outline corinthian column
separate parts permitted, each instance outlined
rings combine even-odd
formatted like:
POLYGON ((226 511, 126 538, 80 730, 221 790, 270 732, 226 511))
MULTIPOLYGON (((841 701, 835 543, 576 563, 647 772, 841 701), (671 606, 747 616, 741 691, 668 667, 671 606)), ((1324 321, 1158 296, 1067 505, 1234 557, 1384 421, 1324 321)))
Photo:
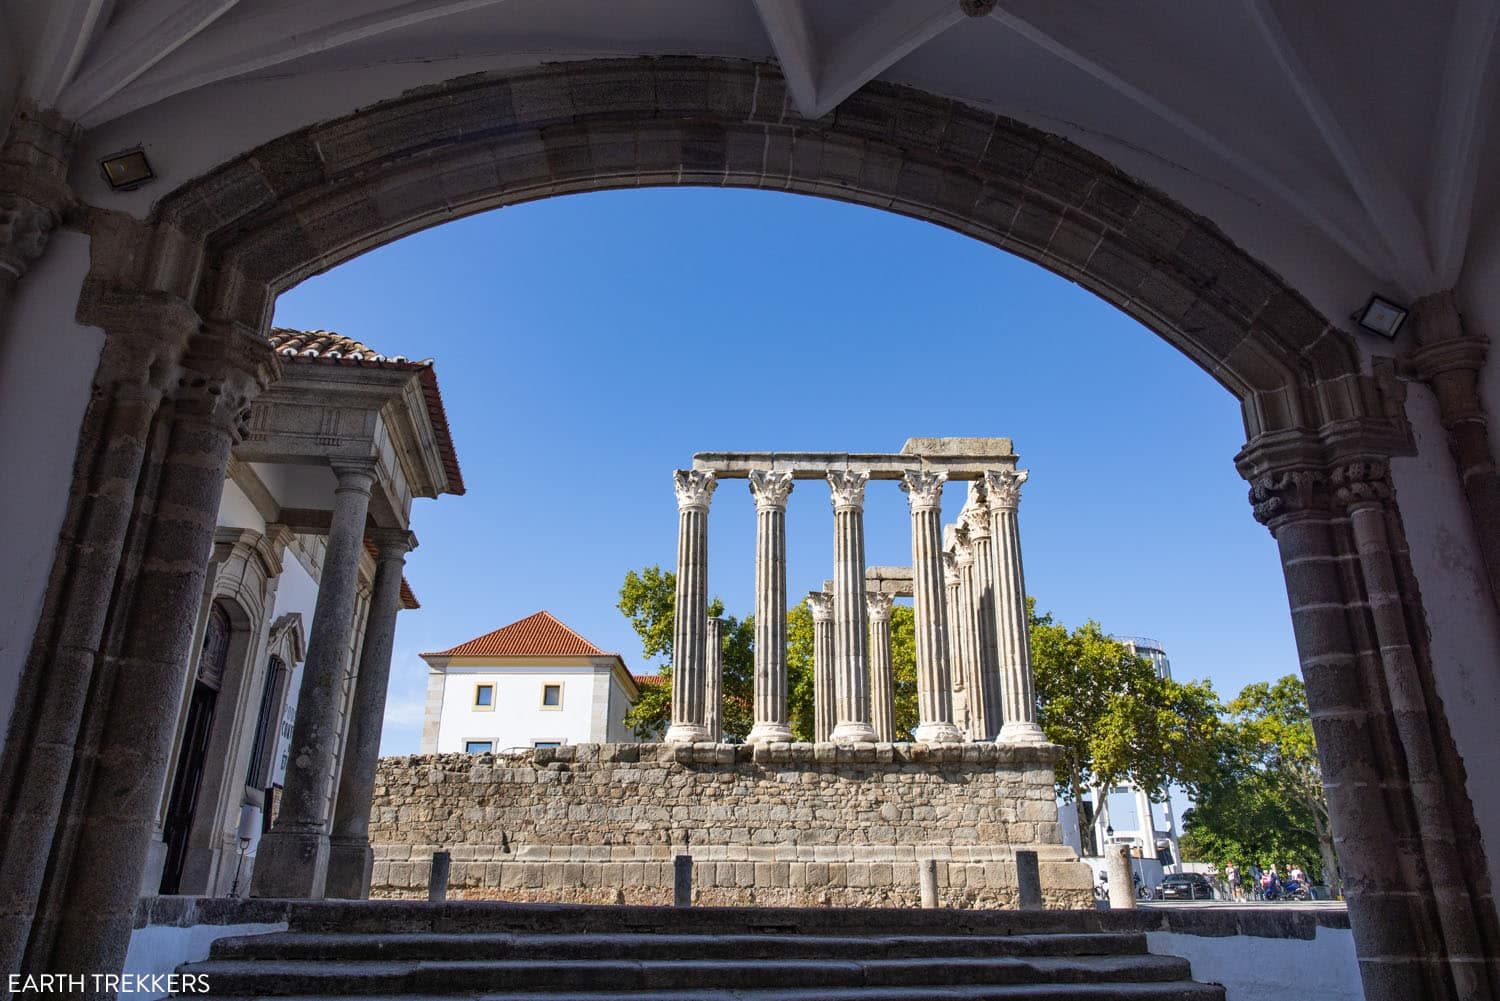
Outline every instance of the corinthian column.
POLYGON ((704 724, 708 740, 716 742, 722 740, 722 679, 723 659, 722 636, 723 619, 716 617, 706 619, 706 652, 704 724))
POLYGON ((968 699, 961 647, 960 588, 961 583, 955 557, 956 535, 951 524, 944 531, 943 575, 945 599, 945 622, 948 636, 953 714, 953 721, 962 734, 968 735, 969 721, 968 699))
POLYGON ((988 515, 980 488, 971 492, 963 513, 973 554, 973 606, 976 622, 976 645, 970 695, 970 709, 974 738, 978 740, 993 740, 999 731, 1001 718, 999 653, 996 626, 995 554, 988 515))
POLYGON ((387 693, 397 615, 400 609, 401 582, 406 556, 416 545, 415 535, 405 530, 384 530, 371 533, 371 539, 378 548, 377 564, 361 653, 334 814, 326 889, 327 897, 364 900, 369 894, 373 855, 368 836, 370 814, 387 693))
POLYGON ((961 678, 965 690, 966 712, 965 733, 970 740, 985 739, 976 703, 980 697, 978 614, 974 571, 975 561, 967 527, 961 520, 955 527, 954 565, 958 579, 957 606, 954 613, 955 631, 951 644, 956 651, 955 675, 961 678))
POLYGON ((672 682, 672 721, 665 736, 667 742, 683 743, 709 740, 705 717, 707 672, 707 522, 710 500, 717 484, 713 472, 679 469, 673 473, 679 512, 679 533, 677 563, 672 682))
POLYGON ((1018 525, 1018 507, 1021 487, 1029 477, 1028 471, 1005 469, 986 473, 985 480, 991 528, 995 549, 995 602, 1004 720, 998 739, 1005 743, 1045 742, 1045 735, 1036 720, 1034 681, 1030 662, 1028 617, 1018 525))
POLYGON ((746 740, 750 743, 793 740, 788 718, 786 507, 793 485, 791 471, 757 470, 749 472, 749 488, 755 500, 757 515, 757 545, 755 571, 754 725, 746 740))
POLYGON ((831 737, 835 741, 874 741, 875 735, 869 721, 868 633, 865 582, 866 563, 863 518, 864 489, 869 478, 868 471, 842 470, 828 473, 835 519, 834 622, 834 686, 836 721, 831 737))
POLYGON ((810 592, 807 599, 814 625, 814 740, 820 742, 829 741, 836 722, 834 702, 834 648, 833 625, 834 612, 832 595, 824 592, 810 592))
POLYGON ((332 468, 337 477, 333 512, 304 665, 280 811, 271 830, 261 840, 252 877, 251 896, 283 898, 320 898, 325 895, 330 842, 326 814, 339 740, 339 725, 343 702, 343 670, 351 645, 367 511, 376 472, 375 459, 335 460, 332 468))
POLYGON ((952 722, 952 685, 946 624, 941 536, 941 494, 946 472, 920 469, 904 471, 901 486, 907 494, 912 520, 912 562, 915 608, 916 667, 919 721, 914 736, 920 742, 955 742, 963 738, 952 722))
POLYGON ((890 624, 893 596, 881 593, 869 593, 867 598, 870 627, 869 637, 871 722, 878 741, 895 741, 894 700, 894 684, 890 640, 890 624))

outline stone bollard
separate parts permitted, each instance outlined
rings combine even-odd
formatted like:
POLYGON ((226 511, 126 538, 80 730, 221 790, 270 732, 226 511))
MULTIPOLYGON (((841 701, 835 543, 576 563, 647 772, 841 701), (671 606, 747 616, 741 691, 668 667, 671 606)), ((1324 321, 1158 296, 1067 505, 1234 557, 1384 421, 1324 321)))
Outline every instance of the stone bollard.
POLYGON ((932 858, 918 861, 919 882, 921 903, 922 908, 938 908, 939 902, 937 871, 937 861, 932 858))
POLYGON ((1019 908, 1023 910, 1040 910, 1043 906, 1038 857, 1036 851, 1020 850, 1015 853, 1018 887, 1019 908))
POLYGON ((681 907, 691 906, 692 900, 693 878, 693 859, 691 855, 675 855, 674 864, 674 906, 681 907))
POLYGON ((1136 909, 1136 900, 1131 859, 1128 846, 1115 846, 1110 849, 1107 856, 1110 887, 1110 909, 1136 909))
POLYGON ((451 854, 445 850, 433 853, 428 885, 428 901, 445 901, 451 868, 451 854))

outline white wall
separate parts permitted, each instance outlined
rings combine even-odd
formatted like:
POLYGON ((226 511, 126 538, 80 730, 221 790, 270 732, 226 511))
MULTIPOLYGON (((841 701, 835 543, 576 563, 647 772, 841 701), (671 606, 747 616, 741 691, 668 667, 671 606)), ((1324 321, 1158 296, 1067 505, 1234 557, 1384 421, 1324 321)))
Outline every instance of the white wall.
POLYGON ((494 740, 496 750, 517 746, 530 746, 535 740, 562 740, 570 744, 599 740, 592 730, 595 672, 604 670, 590 666, 566 666, 466 667, 449 665, 445 680, 437 753, 463 752, 466 740, 494 740), (492 710, 476 710, 473 705, 476 684, 495 685, 494 706, 492 710), (543 684, 563 684, 561 709, 540 708, 543 684))
POLYGON ((0 494, 0 569, 0 698, 0 747, 8 730, 20 679, 40 613, 69 494, 79 433, 104 337, 98 328, 81 326, 73 320, 75 302, 89 265, 89 239, 81 234, 64 231, 53 234, 46 253, 17 285, 14 302, 0 330, 0 448, 0 468, 5 478, 0 494))

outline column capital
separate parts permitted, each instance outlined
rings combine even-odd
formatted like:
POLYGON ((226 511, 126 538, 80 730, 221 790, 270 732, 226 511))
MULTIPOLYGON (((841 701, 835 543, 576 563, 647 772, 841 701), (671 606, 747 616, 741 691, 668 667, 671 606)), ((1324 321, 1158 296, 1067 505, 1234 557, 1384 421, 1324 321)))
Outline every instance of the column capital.
POLYGON ((689 469, 680 469, 673 472, 675 490, 679 512, 693 509, 708 511, 711 498, 716 486, 716 478, 714 472, 689 469))
POLYGON ((250 405, 262 391, 280 376, 279 363, 268 341, 255 329, 235 321, 210 321, 188 340, 173 397, 179 414, 192 415, 229 431, 236 442, 243 440, 248 432, 250 405))
POLYGON ((986 507, 982 501, 975 502, 971 498, 971 503, 966 505, 960 512, 960 520, 966 530, 965 536, 970 546, 976 542, 988 539, 990 535, 989 515, 986 507))
POLYGON ((983 479, 986 502, 990 510, 1017 509, 1020 501, 1021 486, 1029 480, 1029 470, 1005 469, 987 471, 983 479))
POLYGON ((960 582, 960 569, 958 565, 956 552, 950 551, 942 553, 944 581, 944 587, 956 587, 960 582))
POLYGON ((871 474, 864 470, 831 470, 826 474, 831 490, 831 500, 834 510, 863 510, 865 488, 871 474))
POLYGON ((825 592, 815 591, 809 593, 806 600, 815 623, 821 623, 833 622, 833 596, 825 592))
POLYGON ((1369 460, 1343 464, 1334 469, 1331 478, 1335 498, 1341 507, 1352 510, 1368 506, 1383 507, 1393 494, 1388 464, 1379 460, 1369 460))
POLYGON ((927 469, 913 469, 903 471, 900 488, 907 494, 910 511, 941 509, 942 487, 947 479, 947 471, 927 469))
POLYGON ((869 619, 873 622, 889 622, 894 599, 893 595, 880 592, 867 592, 867 606, 869 619))
POLYGON ((788 498, 793 489, 793 478, 790 470, 751 470, 748 475, 749 489, 756 502, 757 510, 785 510, 788 498))
POLYGON ((392 560, 404 563, 406 556, 419 545, 418 540, 414 533, 407 529, 376 529, 368 532, 366 537, 378 550, 378 561, 392 560))
POLYGON ((366 478, 372 485, 378 471, 379 463, 376 458, 364 456, 331 458, 329 464, 338 480, 338 489, 355 488, 357 479, 366 478))
POLYGON ((1250 481, 1249 498, 1254 518, 1274 533, 1280 524, 1305 515, 1327 513, 1329 496, 1327 475, 1322 469, 1303 468, 1263 473, 1250 481))

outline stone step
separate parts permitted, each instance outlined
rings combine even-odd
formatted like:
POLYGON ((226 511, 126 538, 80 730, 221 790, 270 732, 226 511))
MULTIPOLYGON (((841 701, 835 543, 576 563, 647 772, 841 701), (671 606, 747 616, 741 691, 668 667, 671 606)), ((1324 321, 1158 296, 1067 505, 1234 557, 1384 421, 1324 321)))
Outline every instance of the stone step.
MULTIPOLYGON (((1156 983, 983 985, 915 985, 896 988, 868 987, 793 989, 709 989, 585 992, 571 991, 540 993, 521 992, 465 994, 459 996, 479 1001, 1227 1001, 1224 987, 1186 982, 1156 983)), ((454 1001, 454 994, 347 995, 342 1001, 454 1001)), ((323 1001, 328 995, 282 995, 282 1001, 323 1001)), ((226 995, 214 992, 215 1001, 251 1001, 259 995, 226 995)))
POLYGON ((624 959, 633 960, 714 959, 858 959, 932 955, 935 949, 954 957, 1145 955, 1145 935, 1136 933, 1089 933, 1053 935, 957 936, 935 943, 933 936, 828 936, 771 934, 714 936, 671 934, 490 934, 466 933, 347 934, 288 932, 220 939, 213 945, 210 959, 333 960, 497 960, 514 959, 551 960, 624 959))
POLYGON ((1182 982, 1191 977, 1187 961, 1173 957, 1149 955, 1069 957, 966 957, 941 955, 873 960, 728 960, 636 961, 614 960, 435 961, 213 960, 183 966, 179 972, 208 976, 214 994, 273 996, 311 993, 324 995, 439 993, 487 993, 503 987, 512 993, 611 991, 617 996, 643 991, 751 989, 906 987, 970 985, 1060 985, 1182 982))

